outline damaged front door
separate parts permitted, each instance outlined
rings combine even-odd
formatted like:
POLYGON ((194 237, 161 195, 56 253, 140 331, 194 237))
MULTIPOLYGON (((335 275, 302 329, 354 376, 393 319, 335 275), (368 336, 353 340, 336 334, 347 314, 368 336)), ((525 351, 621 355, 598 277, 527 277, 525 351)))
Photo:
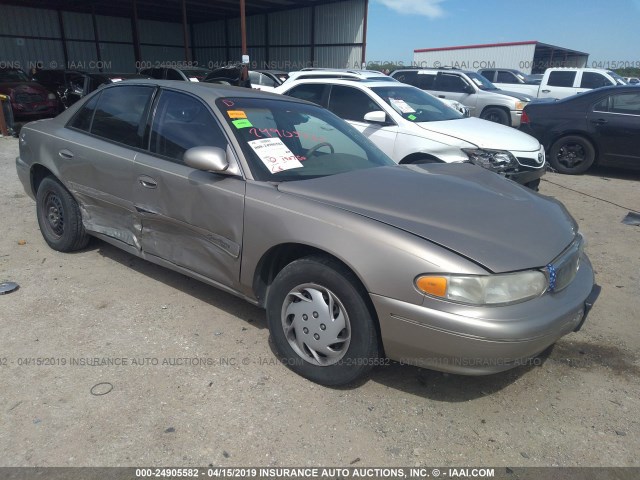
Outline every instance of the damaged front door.
POLYGON ((182 160, 185 151, 196 146, 213 146, 226 150, 227 140, 206 105, 199 100, 187 94, 166 90, 161 93, 155 108, 155 114, 151 124, 149 154, 137 153, 134 164, 134 202, 142 223, 141 245, 144 256, 157 257, 231 287, 237 286, 239 277, 243 227, 245 183, 242 178, 197 170, 184 164, 182 160))

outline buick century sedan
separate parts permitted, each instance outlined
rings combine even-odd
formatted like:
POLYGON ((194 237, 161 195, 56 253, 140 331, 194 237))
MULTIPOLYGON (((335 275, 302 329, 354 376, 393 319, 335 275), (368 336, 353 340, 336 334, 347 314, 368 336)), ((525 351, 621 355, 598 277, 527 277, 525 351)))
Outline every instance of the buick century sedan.
POLYGON ((473 164, 396 165, 359 132, 325 109, 301 100, 246 89, 186 82, 135 80, 107 86, 86 97, 56 118, 29 123, 21 130, 17 171, 26 191, 37 202, 37 219, 45 241, 55 250, 68 252, 84 248, 91 235, 144 259, 193 277, 264 308, 273 342, 284 363, 304 377, 327 386, 351 383, 385 358, 448 372, 478 375, 504 371, 541 352, 563 336, 581 328, 598 291, 576 222, 559 202, 541 196, 473 164))

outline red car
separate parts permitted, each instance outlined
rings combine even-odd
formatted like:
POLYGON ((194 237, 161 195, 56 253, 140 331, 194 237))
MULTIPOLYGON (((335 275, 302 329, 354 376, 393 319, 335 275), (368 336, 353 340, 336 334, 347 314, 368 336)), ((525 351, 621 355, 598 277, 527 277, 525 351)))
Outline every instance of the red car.
POLYGON ((31 81, 23 71, 18 69, 10 69, 4 68, 0 70, 0 93, 9 96, 14 116, 16 120, 31 120, 39 118, 50 117, 57 115, 60 111, 60 103, 58 97, 38 83, 31 81))

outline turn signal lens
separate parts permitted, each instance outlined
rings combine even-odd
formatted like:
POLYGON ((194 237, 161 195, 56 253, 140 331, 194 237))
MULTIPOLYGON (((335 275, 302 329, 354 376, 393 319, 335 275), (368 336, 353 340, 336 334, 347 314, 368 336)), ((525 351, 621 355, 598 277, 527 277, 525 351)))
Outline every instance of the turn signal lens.
POLYGON ((423 292, 430 295, 441 297, 445 297, 447 293, 447 278, 443 277, 429 276, 421 276, 416 281, 416 286, 423 292))

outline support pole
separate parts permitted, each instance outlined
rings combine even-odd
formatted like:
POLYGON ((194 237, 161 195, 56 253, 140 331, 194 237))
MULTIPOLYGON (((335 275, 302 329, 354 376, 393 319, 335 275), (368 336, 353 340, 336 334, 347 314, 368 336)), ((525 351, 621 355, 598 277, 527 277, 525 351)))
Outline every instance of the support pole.
POLYGON ((186 0, 182 0, 182 12, 183 34, 184 39, 185 57, 185 61, 190 62, 191 60, 191 56, 189 46, 189 29, 187 21, 186 4, 186 0))
MULTIPOLYGON (((241 37, 242 51, 242 55, 248 55, 247 44, 246 19, 246 9, 245 0, 240 0, 241 29, 241 37)), ((242 76, 241 80, 246 81, 248 77, 248 73, 247 66, 243 66, 242 71, 242 76)))

